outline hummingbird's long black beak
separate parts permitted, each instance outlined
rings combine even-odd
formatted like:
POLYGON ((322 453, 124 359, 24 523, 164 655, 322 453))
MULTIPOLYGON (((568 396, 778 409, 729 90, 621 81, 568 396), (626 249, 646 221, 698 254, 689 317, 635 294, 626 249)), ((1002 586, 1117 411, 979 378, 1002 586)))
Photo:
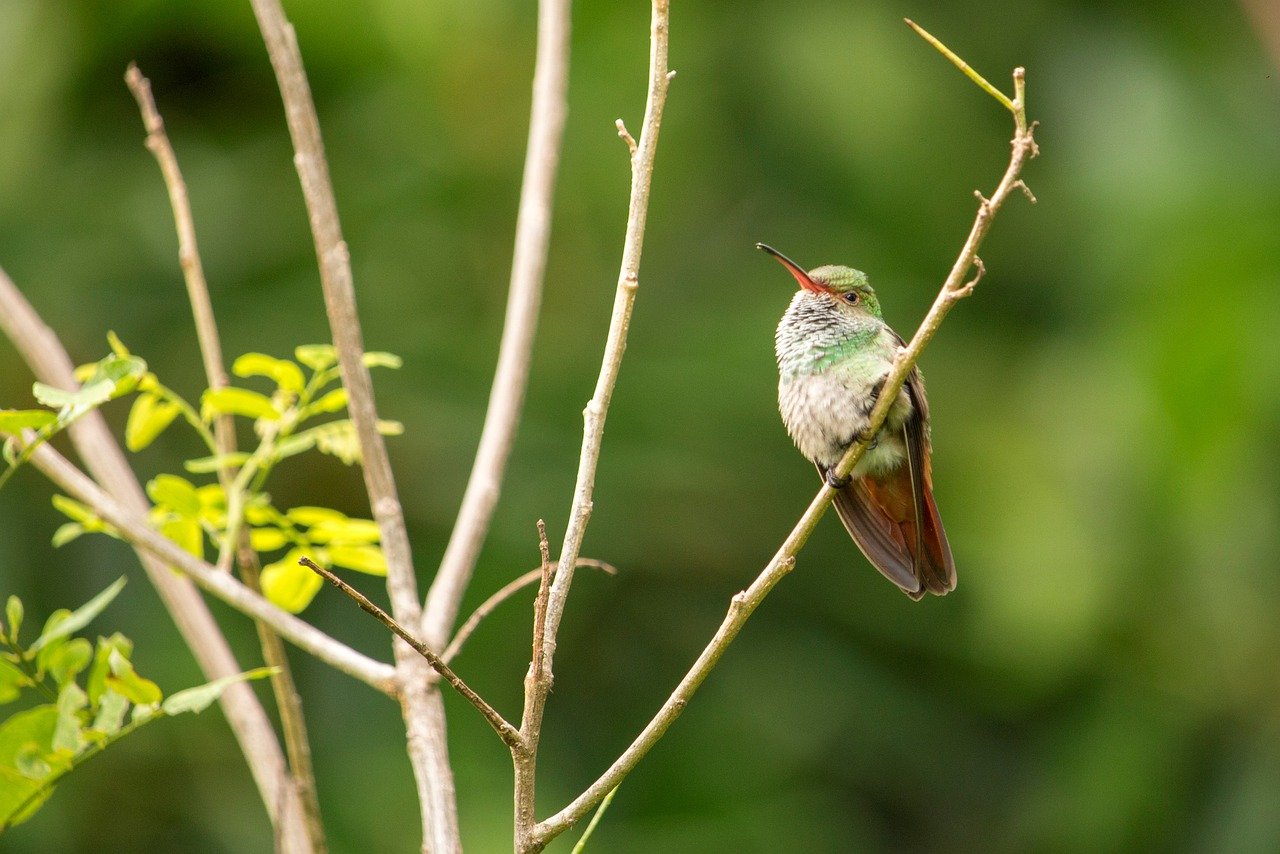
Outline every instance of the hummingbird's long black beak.
POLYGON ((773 256, 788 269, 802 288, 816 292, 821 292, 825 290, 810 278, 808 274, 796 263, 779 251, 764 243, 757 243, 755 247, 773 256))

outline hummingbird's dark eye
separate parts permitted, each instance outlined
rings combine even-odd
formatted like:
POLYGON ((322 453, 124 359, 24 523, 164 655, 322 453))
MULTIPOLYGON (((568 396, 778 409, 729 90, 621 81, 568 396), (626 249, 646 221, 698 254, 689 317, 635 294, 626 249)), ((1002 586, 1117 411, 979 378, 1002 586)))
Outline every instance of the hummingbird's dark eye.
POLYGON ((850 291, 843 294, 842 297, 848 304, 853 305, 859 304, 860 296, 857 291, 850 291))

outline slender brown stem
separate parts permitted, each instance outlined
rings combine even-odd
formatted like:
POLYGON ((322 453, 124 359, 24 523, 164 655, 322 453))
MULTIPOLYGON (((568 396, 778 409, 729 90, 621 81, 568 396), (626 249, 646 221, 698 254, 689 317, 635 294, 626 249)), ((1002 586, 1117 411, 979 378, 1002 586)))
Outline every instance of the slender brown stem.
MULTIPOLYGON (((366 490, 388 566, 387 587, 393 614, 401 624, 420 625, 421 611, 408 534, 385 443, 377 428, 377 412, 369 371, 363 362, 363 335, 358 316, 349 253, 342 232, 314 103, 294 31, 277 0, 251 0, 280 89, 317 256, 326 311, 362 459, 366 490)), ((453 775, 448 758, 443 704, 434 697, 426 662, 404 645, 393 643, 406 733, 406 747, 419 796, 424 848, 444 854, 461 850, 453 775)))
POLYGON ((520 854, 540 850, 551 836, 541 833, 536 821, 535 802, 537 752, 547 698, 553 679, 553 664, 557 635, 592 506, 596 471, 602 444, 605 419, 619 374, 639 281, 639 271, 659 132, 669 84, 674 74, 668 67, 669 0, 652 0, 649 76, 645 113, 639 140, 634 140, 619 120, 619 134, 628 147, 632 175, 627 224, 614 304, 601 369, 593 396, 584 410, 583 440, 574 495, 557 568, 548 593, 540 653, 541 661, 531 668, 526 683, 521 732, 529 749, 512 752, 515 780, 515 845, 520 854))
MULTIPOLYGON (((668 699, 633 742, 603 774, 567 806, 535 826, 529 834, 527 851, 539 851, 552 839, 582 819, 635 767, 677 718, 748 619, 776 584, 794 568, 796 557, 835 496, 833 488, 824 484, 767 566, 748 588, 734 596, 721 626, 668 699)), ((898 356, 872 413, 867 434, 874 437, 910 371, 953 304, 971 293, 984 268, 977 259, 977 252, 994 216, 1015 187, 1021 189, 1020 173, 1027 160, 1038 152, 1033 138, 1035 124, 1027 122, 1025 112, 1024 71, 1020 68, 1014 71, 1015 96, 1012 100, 1015 124, 1010 162, 991 199, 982 199, 970 235, 940 290, 938 298, 910 342, 898 356), (977 265, 979 275, 965 283, 964 276, 977 265)), ((837 475, 849 474, 865 450, 867 442, 854 443, 837 468, 837 475)))
POLYGON ((506 744, 514 748, 521 745, 519 732, 501 716, 495 709, 467 684, 426 644, 415 636, 393 617, 331 571, 304 556, 299 562, 324 578, 357 603, 360 608, 371 615, 403 640, 467 700, 478 709, 506 744))
POLYGON ((492 519, 517 427, 527 384, 550 238, 554 189, 567 108, 570 14, 570 0, 540 0, 536 52, 527 149, 517 219, 507 307, 497 365, 480 442, 455 525, 424 605, 423 636, 436 647, 443 646, 457 620, 458 610, 492 519))
MULTIPOLYGON (((147 79, 133 62, 129 65, 124 79, 138 104, 147 133, 146 145, 158 162, 168 192, 179 243, 179 259, 195 323, 199 347, 210 389, 220 389, 229 385, 211 299, 200 256, 186 184, 147 79)), ((272 669, 271 682, 280 718, 289 765, 305 811, 312 850, 317 854, 327 851, 303 709, 283 642, 266 624, 254 620, 265 664, 272 669)), ((260 593, 258 556, 248 545, 247 534, 234 535, 239 529, 239 514, 228 528, 228 539, 234 536, 240 577, 252 591, 260 593)), ((226 459, 237 450, 233 416, 223 414, 214 419, 215 443, 218 454, 226 459)), ((217 473, 220 482, 229 495, 235 481, 234 467, 222 466, 217 473)), ((241 501, 228 502, 239 508, 241 501)))

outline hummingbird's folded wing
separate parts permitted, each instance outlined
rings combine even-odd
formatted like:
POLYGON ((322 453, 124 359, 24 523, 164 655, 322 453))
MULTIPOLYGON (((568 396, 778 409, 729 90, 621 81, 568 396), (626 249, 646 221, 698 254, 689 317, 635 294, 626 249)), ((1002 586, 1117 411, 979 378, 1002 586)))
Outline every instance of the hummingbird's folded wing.
POLYGON ((854 479, 835 495, 833 504, 842 523, 865 556, 882 574, 915 600, 921 598, 925 592, 914 570, 914 561, 895 525, 870 493, 863 479, 854 479))

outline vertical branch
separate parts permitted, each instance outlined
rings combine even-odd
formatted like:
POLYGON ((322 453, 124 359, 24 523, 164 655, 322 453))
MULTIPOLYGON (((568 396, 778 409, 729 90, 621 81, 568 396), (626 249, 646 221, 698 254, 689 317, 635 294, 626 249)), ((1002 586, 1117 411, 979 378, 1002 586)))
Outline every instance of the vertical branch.
MULTIPOLYGON (((275 731, 251 687, 244 683, 235 683, 223 693, 220 702, 260 792, 284 851, 309 851, 304 813, 295 788, 287 783, 288 773, 275 731)), ((164 562, 140 547, 135 547, 139 559, 207 679, 212 681, 242 672, 225 638, 201 596, 189 580, 172 572, 164 562)), ((38 379, 61 389, 77 388, 72 362, 58 339, 5 274, 0 269, 0 326, 38 379)), ((100 413, 94 410, 70 427, 71 441, 99 484, 131 512, 144 519, 151 506, 100 413)))
MULTIPOLYGON (((632 177, 629 210, 618 282, 601 369, 593 396, 584 410, 584 435, 574 495, 565 537, 549 599, 544 645, 547 673, 551 671, 556 636, 591 511, 596 470, 602 443, 605 420, 624 354, 631 316, 638 287, 638 273, 643 243, 658 136, 669 83, 675 72, 668 71, 668 36, 669 0, 652 0, 650 70, 646 107, 641 135, 631 153, 632 177)), ((619 122, 621 136, 629 142, 630 136, 619 122)))
MULTIPOLYGON (((362 455, 365 484, 388 564, 387 587, 394 617, 404 625, 417 625, 421 615, 408 535, 385 444, 377 429, 377 414, 369 371, 362 361, 363 337, 359 323, 348 249, 343 238, 316 112, 294 31, 277 0, 251 0, 280 89, 317 256, 326 310, 349 402, 349 410, 362 455)), ((448 760, 443 705, 437 692, 430 689, 430 668, 405 642, 394 641, 407 739, 407 749, 419 794, 425 848, 442 853, 460 850, 454 784, 448 760)))
POLYGON ((528 142, 518 212, 507 309, 496 370, 478 450, 457 519, 440 566, 426 597, 423 626, 426 642, 439 649, 447 642, 498 501, 504 469, 512 446, 526 388, 550 239, 554 187, 567 108, 570 13, 570 0, 540 0, 537 42, 528 142))
MULTIPOLYGON (((179 242, 179 259, 195 323, 199 347, 209 387, 215 390, 229 386, 216 321, 200 256, 186 184, 147 79, 132 62, 124 78, 138 104, 147 133, 146 145, 156 158, 168 192, 179 242)), ((279 636, 260 620, 255 621, 265 664, 273 669, 271 682, 280 718, 293 782, 297 787, 305 810, 312 849, 320 854, 327 850, 303 708, 284 646, 279 636)), ((241 578, 252 591, 261 593, 257 554, 248 546, 247 536, 242 533, 235 544, 241 578)), ((233 416, 221 413, 214 422, 216 451, 225 458, 237 450, 233 416)), ((218 478, 230 500, 235 471, 225 464, 218 469, 218 478)), ((234 523, 228 525, 228 538, 240 527, 234 523)), ((228 506, 239 507, 242 502, 233 499, 228 506)))
POLYGON ((619 133, 628 146, 632 175, 627 225, 613 309, 601 369, 594 393, 584 412, 584 436, 572 507, 554 579, 545 599, 545 614, 539 613, 536 621, 542 623, 541 643, 534 645, 542 660, 533 662, 526 685, 521 731, 526 747, 512 751, 515 776, 515 832, 517 852, 539 852, 550 837, 539 834, 535 816, 537 752, 547 697, 553 680, 552 668, 557 634, 592 505, 596 469, 601 448, 606 414, 618 377, 638 285, 638 275, 662 113, 673 72, 668 71, 669 0, 652 0, 649 78, 643 127, 637 144, 619 120, 619 133))

